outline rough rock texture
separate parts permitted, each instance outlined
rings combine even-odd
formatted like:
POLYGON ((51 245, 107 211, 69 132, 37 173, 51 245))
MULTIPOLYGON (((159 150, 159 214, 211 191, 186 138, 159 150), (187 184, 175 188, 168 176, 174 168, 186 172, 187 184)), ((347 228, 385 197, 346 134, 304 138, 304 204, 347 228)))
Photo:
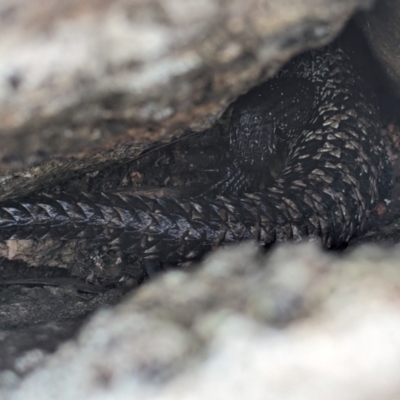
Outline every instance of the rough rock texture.
POLYGON ((400 394, 398 375, 400 368, 400 326, 399 305, 400 271, 398 267, 399 248, 388 251, 373 246, 359 249, 339 258, 322 252, 309 243, 291 247, 287 245, 277 249, 268 257, 260 256, 253 245, 240 246, 216 253, 195 273, 171 272, 143 287, 113 310, 99 311, 79 335, 77 341, 66 343, 54 355, 41 360, 41 365, 18 386, 18 381, 12 372, 3 373, 3 398, 8 399, 162 399, 339 399, 398 399, 400 394))
MULTIPOLYGON (((188 128, 198 131, 211 125, 231 101, 247 89, 274 73, 279 66, 299 51, 323 44, 334 37, 355 10, 370 7, 372 0, 287 0, 283 1, 265 0, 237 1, 217 0, 196 1, 164 0, 141 1, 137 0, 99 1, 55 0, 6 0, 0 4, 0 97, 0 169, 17 170, 57 156, 80 158, 128 141, 167 137, 188 128)), ((67 172, 78 168, 74 162, 57 177, 65 180, 67 172)), ((96 159, 79 162, 79 168, 92 167, 96 159)), ((28 179, 38 175, 38 170, 32 170, 28 179)), ((19 183, 5 181, 7 185, 19 183)))
POLYGON ((400 0, 380 0, 376 5, 373 11, 360 17, 358 21, 364 32, 376 57, 380 62, 388 77, 391 81, 392 89, 396 90, 399 95, 400 91, 400 49, 399 45, 400 39, 400 0))

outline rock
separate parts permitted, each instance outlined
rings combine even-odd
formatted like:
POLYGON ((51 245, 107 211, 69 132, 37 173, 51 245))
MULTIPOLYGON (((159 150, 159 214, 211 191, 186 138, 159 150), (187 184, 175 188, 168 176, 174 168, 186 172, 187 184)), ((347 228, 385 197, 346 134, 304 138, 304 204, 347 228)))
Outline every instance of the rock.
POLYGON ((400 39, 400 1, 396 0, 380 0, 372 12, 368 13, 361 16, 358 21, 363 30, 376 57, 382 66, 388 77, 391 81, 391 87, 400 95, 400 67, 399 63, 400 53, 399 43, 400 39))
POLYGON ((75 341, 68 342, 18 385, 9 370, 5 375, 11 383, 3 398, 10 400, 31 399, 125 399, 128 392, 131 399, 265 399, 295 399, 396 399, 400 389, 398 374, 400 367, 400 332, 399 299, 400 271, 398 267, 399 248, 389 250, 373 246, 361 248, 339 257, 323 252, 311 244, 279 246, 267 257, 260 255, 252 243, 220 251, 212 256, 195 273, 169 272, 150 284, 144 286, 114 309, 97 312, 75 341))
MULTIPOLYGON (((109 149, 119 143, 165 138, 188 129, 199 131, 209 127, 238 95, 270 76, 293 55, 309 48, 325 44, 337 34, 355 10, 366 9, 372 4, 372 0, 286 0, 277 2, 273 0, 228 1, 224 0, 184 1, 176 0, 126 1, 64 0, 60 6, 58 0, 4 0, 0 6, 0 90, 0 169, 16 170, 61 156, 80 158, 109 149)), ((78 168, 72 162, 62 171, 78 168)))

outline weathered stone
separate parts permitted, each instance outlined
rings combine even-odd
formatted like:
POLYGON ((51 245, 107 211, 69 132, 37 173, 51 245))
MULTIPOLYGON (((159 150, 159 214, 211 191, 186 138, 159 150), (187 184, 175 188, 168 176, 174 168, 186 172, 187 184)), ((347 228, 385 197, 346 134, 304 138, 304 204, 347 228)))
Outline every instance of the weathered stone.
POLYGON ((392 87, 396 90, 399 95, 400 91, 400 26, 400 0, 380 0, 372 12, 363 15, 359 18, 359 22, 365 34, 376 57, 380 62, 392 83, 392 87))
POLYGON ((8 399, 53 399, 56 393, 58 399, 157 399, 265 399, 295 399, 396 399, 400 390, 398 375, 400 364, 400 330, 399 301, 400 271, 398 267, 399 249, 389 251, 371 246, 354 251, 340 258, 322 252, 310 244, 279 247, 267 258, 257 254, 255 246, 245 245, 216 253, 195 273, 171 272, 143 287, 113 310, 99 311, 81 332, 77 340, 66 344, 50 357, 18 386, 11 372, 3 373, 3 382, 9 381, 8 399))
POLYGON ((211 125, 231 101, 250 87, 270 76, 293 55, 308 48, 324 44, 335 36, 355 10, 370 7, 372 0, 283 0, 255 0, 245 1, 209 0, 200 2, 175 0, 127 1, 64 0, 61 4, 56 0, 5 0, 0 5, 0 147, 0 168, 16 170, 58 156, 80 158, 112 147, 117 143, 167 137, 188 128, 199 131, 211 125))

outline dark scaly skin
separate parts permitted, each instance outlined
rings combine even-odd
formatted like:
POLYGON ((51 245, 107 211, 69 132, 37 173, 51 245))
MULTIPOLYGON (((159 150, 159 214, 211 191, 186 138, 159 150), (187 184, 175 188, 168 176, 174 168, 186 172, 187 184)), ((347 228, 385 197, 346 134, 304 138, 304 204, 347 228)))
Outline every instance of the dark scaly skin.
POLYGON ((283 69, 278 76, 240 98, 234 106, 230 126, 231 150, 235 159, 226 179, 214 186, 224 197, 210 194, 189 198, 162 198, 154 199, 123 194, 98 193, 73 195, 63 194, 34 197, 23 200, 8 201, 0 204, 0 239, 37 239, 58 237, 64 240, 79 238, 86 238, 95 243, 107 243, 151 262, 178 262, 198 256, 212 247, 223 243, 254 239, 264 244, 291 239, 297 240, 307 237, 321 240, 326 247, 335 247, 347 242, 366 228, 370 211, 387 196, 391 183, 391 170, 379 133, 379 118, 373 97, 362 80, 357 76, 343 51, 336 46, 311 52, 299 57, 283 69), (270 161, 278 151, 281 155, 282 171, 271 187, 249 194, 239 194, 258 184, 261 176, 268 173, 270 161))

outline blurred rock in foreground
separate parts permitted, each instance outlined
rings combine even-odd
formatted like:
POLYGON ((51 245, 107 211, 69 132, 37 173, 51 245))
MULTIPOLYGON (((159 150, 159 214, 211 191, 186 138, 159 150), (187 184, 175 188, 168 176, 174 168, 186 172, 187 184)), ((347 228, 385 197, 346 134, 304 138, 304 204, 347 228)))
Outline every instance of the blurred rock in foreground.
POLYGON ((246 244, 217 252, 194 273, 169 272, 150 284, 144 286, 114 309, 98 311, 81 332, 77 340, 66 343, 55 354, 44 359, 39 367, 21 383, 11 372, 2 372, 3 398, 12 400, 27 399, 172 399, 316 399, 337 400, 399 399, 400 385, 398 378, 400 370, 400 271, 398 267, 400 248, 385 249, 373 246, 360 248, 340 257, 322 252, 313 244, 279 246, 268 256, 259 255, 254 245, 246 244))

